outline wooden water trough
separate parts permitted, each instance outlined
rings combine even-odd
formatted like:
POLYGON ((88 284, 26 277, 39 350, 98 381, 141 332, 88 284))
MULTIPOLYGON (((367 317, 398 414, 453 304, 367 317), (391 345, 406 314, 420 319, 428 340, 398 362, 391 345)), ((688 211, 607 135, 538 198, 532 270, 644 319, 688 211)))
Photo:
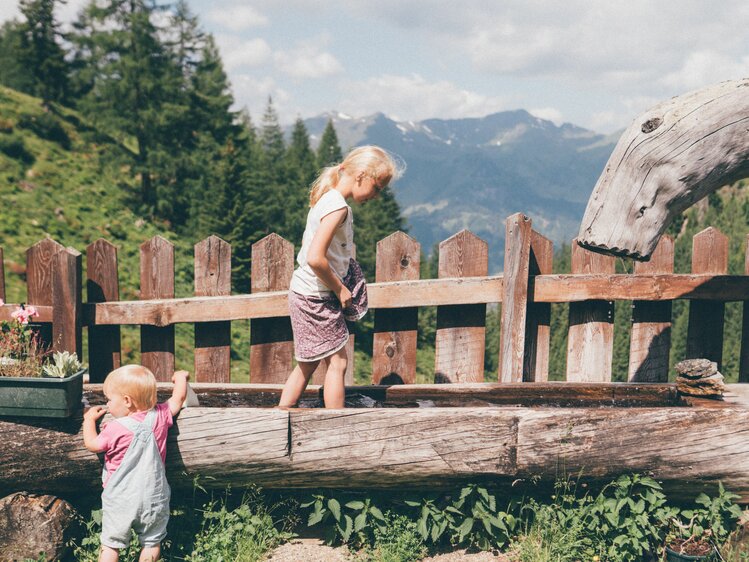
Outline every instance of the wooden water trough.
MULTIPOLYGON (((692 272, 673 274, 673 240, 664 236, 649 263, 636 263, 633 274, 615 274, 614 259, 572 245, 572 274, 552 273, 552 244, 531 228, 530 218, 518 213, 507 219, 504 275, 488 276, 488 245, 466 230, 440 244, 439 279, 419 280, 419 244, 401 232, 378 242, 376 279, 370 286, 370 303, 375 318, 371 386, 349 387, 349 409, 334 411, 317 408, 319 388, 310 388, 302 408, 285 411, 273 409, 293 360, 285 292, 293 266, 293 245, 273 234, 253 246, 252 294, 230 295, 231 248, 214 236, 195 246, 195 296, 174 296, 174 248, 159 236, 141 245, 141 300, 120 301, 116 247, 101 239, 86 249, 86 303, 82 297, 82 254, 46 239, 27 252, 28 303, 36 305, 56 347, 81 352, 83 329, 87 330, 91 382, 85 389, 90 404, 102 401, 100 384, 107 372, 121 363, 120 325, 141 326, 141 362, 166 382, 175 367, 175 324, 191 323, 195 325, 194 381, 202 406, 183 410, 171 433, 167 459, 170 481, 175 488, 191 488, 196 476, 204 486, 259 484, 269 488, 342 487, 447 487, 461 481, 481 479, 508 485, 580 474, 603 481, 625 472, 643 472, 662 480, 670 492, 693 497, 697 490, 722 483, 749 503, 749 385, 731 385, 725 401, 681 398, 668 380, 672 299, 688 299, 690 311, 686 356, 722 361, 724 302, 749 300, 749 275, 727 275, 727 238, 712 228, 694 237, 692 272), (612 383, 613 300, 633 301, 628 383, 612 383), (416 384, 417 308, 437 306, 434 381, 448 384, 416 384), (549 382, 551 303, 570 303, 565 382, 549 382), (251 320, 249 385, 231 384, 231 321, 251 320), (491 302, 502 304, 497 383, 483 383, 486 308, 491 302)), ((0 494, 22 490, 63 495, 98 492, 101 461, 83 448, 80 416, 65 422, 0 418, 0 494)), ((745 313, 738 380, 749 383, 749 322, 745 313)), ((0 319, 8 318, 16 305, 0 306, 0 319)), ((0 273, 0 298, 5 298, 4 279, 0 273)))

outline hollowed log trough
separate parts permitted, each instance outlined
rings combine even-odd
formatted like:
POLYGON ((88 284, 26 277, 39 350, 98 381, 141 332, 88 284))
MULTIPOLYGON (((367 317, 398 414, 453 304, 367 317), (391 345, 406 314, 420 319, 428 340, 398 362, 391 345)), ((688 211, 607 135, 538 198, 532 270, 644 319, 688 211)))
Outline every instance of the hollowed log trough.
MULTIPOLYGON (((749 385, 731 385, 724 401, 682 397, 672 384, 590 383, 455 384, 354 387, 347 389, 347 410, 320 409, 319 388, 309 388, 299 409, 275 410, 281 386, 274 385, 212 385, 194 384, 202 406, 182 410, 169 435, 167 459, 169 481, 174 489, 192 489, 196 477, 203 487, 240 487, 255 483, 267 488, 446 488, 471 479, 505 485, 579 475, 600 482, 628 472, 646 473, 661 481, 671 495, 692 498, 701 490, 714 490, 718 481, 749 503, 749 385)), ((63 421, 0 418, 0 495, 20 490, 70 497, 100 492, 101 459, 84 449, 80 418, 63 421)), ((87 385, 84 392, 91 404, 104 403, 100 385, 87 385)), ((160 390, 160 400, 168 396, 166 387, 160 390)))

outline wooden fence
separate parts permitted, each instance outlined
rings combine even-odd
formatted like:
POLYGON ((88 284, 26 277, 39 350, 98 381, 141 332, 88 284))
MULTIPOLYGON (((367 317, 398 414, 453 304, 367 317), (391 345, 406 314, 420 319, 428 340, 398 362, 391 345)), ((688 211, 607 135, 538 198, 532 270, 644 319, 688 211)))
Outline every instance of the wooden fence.
MULTIPOLYGON (((530 218, 519 213, 507 218, 504 275, 488 276, 488 244, 470 232, 463 230, 439 244, 439 278, 419 280, 420 244, 398 231, 377 243, 375 282, 369 284, 370 306, 374 311, 372 383, 415 382, 418 306, 437 306, 435 377, 436 382, 478 382, 483 381, 486 303, 502 303, 498 381, 503 382, 539 382, 548 380, 551 303, 570 302, 566 381, 606 382, 612 380, 613 300, 633 300, 629 376, 630 381, 659 382, 667 381, 672 299, 690 299, 687 357, 705 357, 721 362, 725 301, 744 301, 739 382, 749 382, 749 256, 747 252, 745 275, 727 275, 728 239, 712 227, 693 237, 692 274, 673 274, 674 242, 665 236, 650 262, 636 264, 634 274, 615 274, 614 258, 589 252, 572 243, 572 274, 552 273, 553 243, 533 230, 530 218)), ((46 238, 26 251, 27 302, 37 307, 44 337, 56 348, 82 353, 82 327, 88 328, 90 381, 97 382, 121 362, 120 325, 141 326, 141 362, 152 370, 159 380, 169 380, 175 367, 175 323, 195 324, 194 381, 230 383, 231 320, 251 320, 250 383, 283 383, 292 366, 292 341, 285 294, 294 266, 293 244, 273 233, 252 246, 251 294, 231 295, 231 245, 213 235, 195 245, 195 296, 175 297, 173 245, 158 235, 140 246, 140 301, 120 301, 117 248, 103 239, 86 247, 86 302, 83 298, 82 253, 46 238)), ((5 281, 0 247, 0 298, 5 300, 5 281)), ((7 319, 18 304, 0 306, 0 320, 7 319)), ((354 368, 350 353, 348 381, 354 368)))

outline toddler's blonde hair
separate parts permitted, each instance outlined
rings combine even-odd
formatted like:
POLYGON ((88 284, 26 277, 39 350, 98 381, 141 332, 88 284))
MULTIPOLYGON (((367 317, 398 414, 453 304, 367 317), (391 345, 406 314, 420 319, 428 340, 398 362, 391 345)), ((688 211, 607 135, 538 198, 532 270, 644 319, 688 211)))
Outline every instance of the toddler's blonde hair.
POLYGON ((310 190, 310 207, 314 206, 322 196, 331 189, 335 188, 340 178, 341 167, 350 173, 364 172, 380 182, 383 188, 403 174, 405 167, 401 161, 380 147, 372 145, 364 145, 351 150, 340 164, 323 168, 317 179, 313 183, 310 190))
POLYGON ((152 372, 147 368, 140 365, 129 364, 114 370, 106 377, 103 387, 105 393, 111 390, 120 394, 129 396, 138 411, 149 410, 155 406, 157 401, 156 386, 156 379, 152 372))

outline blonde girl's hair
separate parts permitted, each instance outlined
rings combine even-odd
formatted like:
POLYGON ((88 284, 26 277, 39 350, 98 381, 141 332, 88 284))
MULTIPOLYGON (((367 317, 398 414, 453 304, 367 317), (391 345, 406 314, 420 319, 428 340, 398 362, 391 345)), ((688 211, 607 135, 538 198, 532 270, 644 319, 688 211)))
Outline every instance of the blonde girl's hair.
POLYGON ((312 185, 310 191, 310 207, 314 206, 325 193, 336 187, 340 179, 341 169, 353 173, 364 172, 376 179, 383 188, 403 175, 405 167, 402 161, 382 148, 372 145, 366 145, 352 149, 340 164, 323 168, 319 175, 312 185))
POLYGON ((144 366, 130 364, 132 365, 126 365, 114 370, 106 377, 103 387, 105 393, 111 390, 120 394, 129 396, 138 411, 150 410, 155 406, 157 401, 156 388, 156 380, 152 372, 144 366))

